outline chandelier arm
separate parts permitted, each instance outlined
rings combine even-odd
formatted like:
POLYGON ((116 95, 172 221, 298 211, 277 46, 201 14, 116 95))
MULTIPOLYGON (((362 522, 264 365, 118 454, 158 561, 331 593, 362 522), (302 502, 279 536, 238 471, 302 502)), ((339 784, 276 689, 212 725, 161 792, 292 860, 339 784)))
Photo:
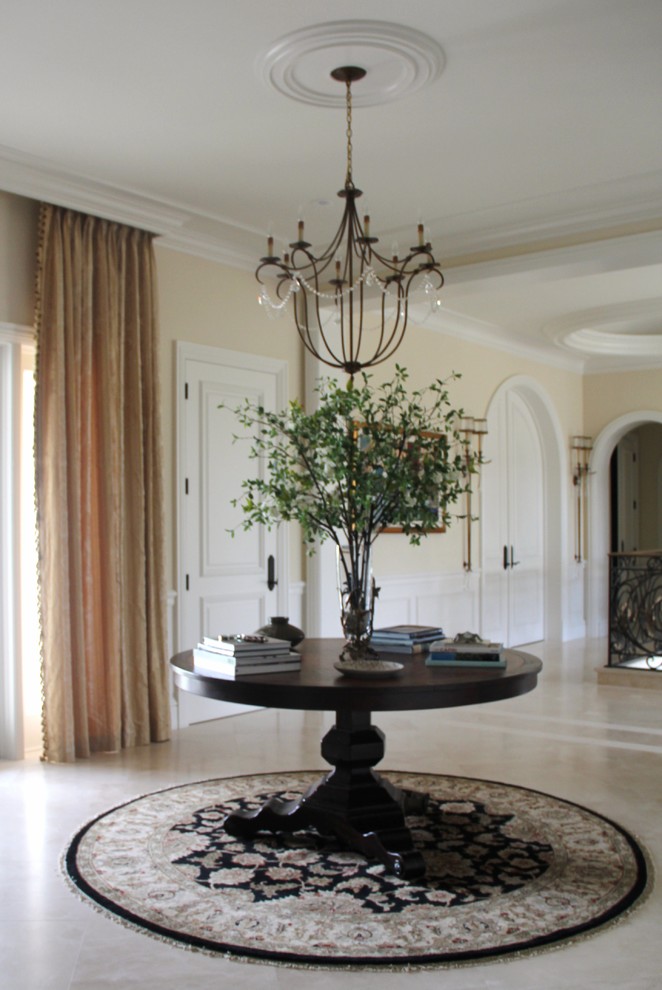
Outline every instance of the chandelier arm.
MULTIPOLYGON (((301 249, 309 261, 310 266, 314 266, 319 272, 323 272, 335 260, 342 242, 344 238, 347 224, 347 209, 346 209, 341 220, 341 222, 332 241, 322 254, 316 257, 308 249, 301 249)), ((297 266, 297 271, 304 271, 301 267, 297 266)))
POLYGON ((329 367, 344 368, 344 362, 340 360, 328 342, 319 313, 319 298, 315 294, 315 304, 317 319, 317 328, 323 348, 332 360, 325 358, 312 337, 308 312, 308 294, 304 286, 301 286, 300 297, 293 299, 295 323, 301 340, 310 353, 329 367), (304 309, 303 319, 301 318, 299 310, 304 309))
POLYGON ((413 248, 404 258, 395 260, 384 256, 371 246, 371 253, 378 262, 380 267, 397 276, 422 273, 426 271, 435 273, 440 280, 440 288, 445 280, 432 251, 428 247, 418 248, 413 248), (415 262, 415 268, 410 267, 415 262))
MULTIPOLYGON (((349 195, 346 208, 347 226, 346 234, 347 244, 345 258, 346 278, 351 291, 354 285, 354 257, 353 244, 357 217, 354 197, 349 195)), ((349 331, 348 347, 350 358, 350 364, 355 365, 357 357, 357 352, 355 348, 354 305, 353 295, 349 294, 347 310, 349 331)), ((347 88, 348 98, 348 168, 346 187, 351 183, 351 132, 350 128, 351 118, 350 113, 351 107, 350 84, 347 88)), ((343 332, 342 337, 344 343, 345 334, 343 332)))
POLYGON ((401 282, 397 281, 398 290, 396 298, 394 321, 389 333, 386 332, 386 295, 382 296, 382 320, 379 344, 374 351, 371 363, 380 363, 386 358, 381 355, 389 356, 396 350, 404 335, 406 327, 406 301, 403 309, 403 295, 401 282), (397 337, 397 343, 393 347, 393 342, 397 337), (404 321, 401 330, 399 324, 404 321))
POLYGON ((344 330, 344 308, 342 294, 339 286, 336 290, 336 304, 339 308, 341 327, 341 354, 339 355, 329 341, 325 332, 320 310, 320 298, 323 294, 319 291, 319 271, 315 258, 305 249, 300 249, 307 256, 310 273, 309 277, 314 284, 310 286, 299 279, 300 292, 299 299, 294 298, 294 309, 295 321, 301 340, 311 353, 329 367, 348 370, 354 360, 354 355, 347 353, 344 330), (309 315, 309 292, 313 295, 315 302, 316 329, 319 333, 323 349, 330 359, 325 358, 313 340, 309 315), (305 309, 303 315, 299 314, 301 308, 305 309))
MULTIPOLYGON (((384 345, 384 341, 386 322, 386 306, 387 296, 385 292, 382 292, 381 305, 381 323, 379 337, 375 351, 375 355, 379 355, 382 351, 384 345)), ((396 313, 399 311, 399 301, 396 304, 396 313)), ((396 325, 398 318, 396 314, 396 325)))
POLYGON ((406 317, 403 321, 402 329, 399 331, 397 341, 392 344, 392 339, 395 335, 395 330, 391 335, 388 343, 383 352, 374 355, 370 362, 370 367, 378 365, 389 359, 393 355, 400 345, 404 336, 408 324, 406 317))
MULTIPOLYGON (((421 270, 417 267, 413 272, 402 271, 402 277, 407 277, 404 289, 400 280, 398 282, 398 318, 389 337, 382 350, 374 356, 378 359, 374 363, 381 363, 391 357, 397 350, 402 342, 409 323, 409 307, 410 303, 409 294, 411 285, 414 279, 421 274, 421 270), (402 316, 402 326, 398 331, 398 321, 402 316)), ((437 281, 437 292, 444 286, 444 277, 438 267, 429 268, 425 266, 423 270, 435 274, 437 281)))
POLYGON ((345 312, 344 301, 341 293, 337 293, 336 297, 337 317, 340 333, 340 346, 342 357, 342 366, 346 368, 350 365, 352 358, 347 352, 347 345, 345 333, 345 312))
POLYGON ((329 361, 323 354, 312 337, 308 317, 308 296, 303 288, 299 300, 295 297, 293 301, 294 309, 295 324, 301 340, 304 345, 310 353, 329 367, 343 367, 337 363, 337 358, 329 346, 324 334, 320 321, 318 320, 321 341, 326 351, 333 360, 329 361), (299 309, 304 308, 304 320, 300 319, 299 309))
MULTIPOLYGON (((385 328, 385 306, 388 290, 386 286, 376 274, 373 265, 373 244, 378 239, 366 237, 352 196, 351 209, 351 220, 352 236, 348 253, 352 248, 360 265, 360 274, 357 280, 359 291, 359 324, 355 334, 352 358, 354 365, 361 367, 372 363, 375 354, 379 353, 382 346, 385 328), (369 276, 371 284, 377 284, 381 293, 381 326, 378 343, 373 350, 373 356, 368 363, 360 361, 364 335, 365 299, 365 288, 369 276)), ((354 293, 356 284, 352 284, 348 293, 354 293)))
POLYGON ((284 303, 288 301, 290 297, 295 290, 294 287, 296 283, 290 278, 284 276, 278 280, 276 288, 276 295, 278 299, 284 303))
POLYGON ((264 269, 271 268, 275 268, 281 273, 277 276, 278 280, 276 291, 278 298, 282 298, 282 287, 285 282, 292 281, 292 275, 289 269, 283 263, 278 260, 267 259, 261 264, 256 271, 256 278, 259 284, 266 286, 266 282, 261 276, 264 269))
MULTIPOLYGON (((383 350, 374 355, 377 359, 374 363, 381 363, 393 355, 402 342, 408 325, 409 313, 409 290, 414 279, 422 272, 417 269, 408 274, 404 290, 401 283, 398 281, 398 318, 388 339, 383 350), (402 315, 402 326, 398 333, 398 323, 402 315), (404 311, 402 305, 402 300, 404 300, 404 311)), ((440 280, 439 289, 443 284, 443 274, 437 269, 433 269, 440 280)))
POLYGON ((408 325, 408 302, 405 295, 404 302, 404 309, 401 308, 399 315, 399 320, 401 319, 401 327, 396 323, 386 345, 381 353, 378 357, 378 364, 391 357, 397 350, 400 346, 405 335, 408 325))

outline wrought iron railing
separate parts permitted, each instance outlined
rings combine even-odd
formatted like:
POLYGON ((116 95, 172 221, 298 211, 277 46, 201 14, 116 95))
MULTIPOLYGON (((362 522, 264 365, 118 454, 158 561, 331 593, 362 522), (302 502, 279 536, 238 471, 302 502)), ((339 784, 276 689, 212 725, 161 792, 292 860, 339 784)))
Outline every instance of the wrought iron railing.
POLYGON ((662 671, 662 551, 636 551, 610 554, 609 660, 609 666, 631 665, 633 661, 642 661, 641 667, 662 671))

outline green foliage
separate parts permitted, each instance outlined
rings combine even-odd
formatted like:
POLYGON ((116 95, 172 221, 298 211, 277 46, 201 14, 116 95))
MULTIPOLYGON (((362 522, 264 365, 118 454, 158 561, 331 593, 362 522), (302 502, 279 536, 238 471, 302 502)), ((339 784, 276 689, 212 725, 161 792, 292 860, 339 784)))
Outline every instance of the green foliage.
POLYGON ((317 410, 308 414, 296 399, 283 412, 272 413, 247 401, 234 411, 241 424, 251 432, 251 456, 263 463, 259 476, 243 481, 243 496, 237 500, 244 511, 243 529, 262 523, 268 527, 283 521, 299 522, 308 552, 312 553, 318 540, 332 539, 336 544, 349 546, 353 553, 365 552, 385 526, 399 526, 415 545, 434 527, 451 524, 450 508, 467 489, 476 464, 456 426, 464 411, 451 408, 446 380, 437 380, 427 388, 407 394, 407 371, 397 365, 393 380, 373 388, 368 375, 361 375, 362 383, 345 386, 326 380, 318 387, 319 401, 317 410))

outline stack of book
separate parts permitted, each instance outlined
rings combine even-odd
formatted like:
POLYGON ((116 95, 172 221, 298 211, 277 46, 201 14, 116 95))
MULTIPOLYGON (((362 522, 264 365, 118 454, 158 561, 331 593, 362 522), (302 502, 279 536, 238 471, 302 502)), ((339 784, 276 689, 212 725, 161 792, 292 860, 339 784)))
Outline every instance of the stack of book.
POLYGON ((395 625, 374 630, 371 639, 371 646, 379 652, 410 653, 410 654, 426 652, 432 642, 440 639, 444 635, 443 630, 439 627, 416 625, 395 625))
POLYGON ((503 644, 483 641, 473 642, 462 642, 446 638, 433 642, 430 646, 429 655, 426 659, 426 665, 462 668, 476 667, 491 668, 503 668, 507 665, 503 655, 503 644))
POLYGON ((215 637, 205 637, 193 651, 194 670, 205 675, 232 678, 239 676, 287 672, 299 670, 301 666, 301 658, 299 654, 292 651, 290 643, 259 634, 232 634, 215 637))

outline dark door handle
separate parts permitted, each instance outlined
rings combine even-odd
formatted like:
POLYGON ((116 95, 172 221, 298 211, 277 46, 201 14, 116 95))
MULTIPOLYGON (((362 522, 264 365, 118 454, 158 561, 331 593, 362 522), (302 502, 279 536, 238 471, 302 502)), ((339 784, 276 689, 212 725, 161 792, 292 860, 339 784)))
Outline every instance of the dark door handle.
POLYGON ((504 544, 503 551, 503 569, 507 569, 510 565, 508 547, 504 544))
POLYGON ((512 546, 510 548, 510 566, 511 568, 516 566, 521 562, 514 559, 514 550, 512 546))
POLYGON ((267 584, 268 590, 272 591, 278 582, 275 576, 275 559, 273 555, 269 555, 267 562, 267 584))

